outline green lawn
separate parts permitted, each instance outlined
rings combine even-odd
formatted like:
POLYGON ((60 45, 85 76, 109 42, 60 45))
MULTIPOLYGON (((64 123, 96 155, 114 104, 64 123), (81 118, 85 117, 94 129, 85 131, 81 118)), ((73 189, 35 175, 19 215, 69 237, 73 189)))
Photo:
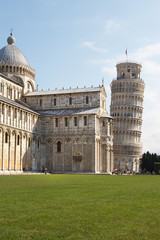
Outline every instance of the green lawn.
POLYGON ((24 175, 22 176, 0 176, 0 240, 17 240, 22 239, 26 240, 35 239, 39 240, 68 239, 74 239, 79 240, 84 239, 95 240, 99 239, 131 240, 160 239, 160 176, 117 176, 95 175, 24 175))

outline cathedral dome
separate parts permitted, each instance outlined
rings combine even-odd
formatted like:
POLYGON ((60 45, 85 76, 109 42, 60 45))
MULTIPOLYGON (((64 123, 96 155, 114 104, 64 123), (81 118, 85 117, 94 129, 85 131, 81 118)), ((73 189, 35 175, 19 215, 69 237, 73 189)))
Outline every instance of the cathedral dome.
POLYGON ((29 63, 25 56, 24 55, 18 48, 14 46, 15 40, 15 39, 12 35, 12 33, 11 33, 7 40, 8 43, 9 44, 1 49, 0 50, 0 61, 6 62, 12 64, 17 64, 24 65, 30 67, 29 63))

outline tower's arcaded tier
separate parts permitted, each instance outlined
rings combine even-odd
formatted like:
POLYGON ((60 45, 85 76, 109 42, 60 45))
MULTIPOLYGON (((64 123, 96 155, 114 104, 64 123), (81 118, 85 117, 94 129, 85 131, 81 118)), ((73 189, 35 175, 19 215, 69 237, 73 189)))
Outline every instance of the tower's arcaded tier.
POLYGON ((145 85, 141 78, 140 79, 141 66, 140 64, 129 62, 121 63, 116 65, 117 69, 117 79, 113 80, 111 84, 111 100, 110 113, 114 120, 114 167, 120 169, 133 171, 138 172, 139 170, 139 158, 142 152, 142 145, 140 141, 141 137, 142 117, 143 109, 143 105, 144 91, 145 85))

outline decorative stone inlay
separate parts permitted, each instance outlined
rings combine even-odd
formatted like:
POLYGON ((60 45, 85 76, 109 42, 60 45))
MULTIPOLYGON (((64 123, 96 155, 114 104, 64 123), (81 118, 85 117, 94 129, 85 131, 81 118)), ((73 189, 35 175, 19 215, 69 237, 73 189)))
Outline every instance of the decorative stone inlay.
POLYGON ((68 138, 65 139, 65 142, 68 143, 72 143, 72 139, 68 137, 68 138))
POLYGON ((53 140, 50 138, 46 140, 47 145, 48 144, 52 144, 53 140))
POLYGON ((82 153, 80 151, 76 151, 73 156, 73 160, 76 161, 82 161, 82 153))

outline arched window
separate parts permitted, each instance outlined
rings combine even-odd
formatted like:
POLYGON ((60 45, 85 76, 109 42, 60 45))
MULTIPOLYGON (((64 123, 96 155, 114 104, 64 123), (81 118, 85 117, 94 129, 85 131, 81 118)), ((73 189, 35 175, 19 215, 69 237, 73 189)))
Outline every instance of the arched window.
POLYGON ((9 105, 8 112, 8 116, 11 116, 11 107, 9 105))
POLYGON ((57 144, 57 152, 61 152, 61 145, 62 145, 60 141, 58 141, 57 144))
POLYGON ((89 102, 89 98, 90 97, 86 96, 86 104, 90 103, 89 102))
POLYGON ((69 105, 72 105, 72 97, 70 97, 69 100, 69 105))
POLYGON ((132 73, 132 78, 135 78, 136 77, 135 73, 132 73))
POLYGON ((58 127, 58 118, 55 118, 55 127, 58 127))
POLYGON ((30 82, 27 82, 27 88, 28 90, 32 90, 32 86, 30 82))
POLYGON ((64 118, 65 127, 69 126, 68 125, 68 118, 64 118))
POLYGON ((29 137, 28 143, 28 147, 30 147, 31 143, 31 139, 29 137))
POLYGON ((10 86, 9 91, 9 95, 11 99, 12 97, 12 88, 10 86))
POLYGON ((8 143, 8 133, 6 131, 5 136, 5 143, 8 143))
POLYGON ((83 118, 84 122, 84 126, 87 126, 87 116, 84 116, 84 120, 83 118))
POLYGON ((14 118, 17 118, 17 109, 14 109, 14 118))
POLYGON ((0 113, 4 114, 4 104, 2 104, 2 112, 0 113))
POLYGON ((16 99, 16 90, 14 90, 14 99, 16 99))
POLYGON ((20 138, 18 134, 17 139, 17 145, 21 144, 20 143, 20 138))
POLYGON ((2 92, 3 87, 1 82, 0 84, 0 92, 2 92))
POLYGON ((74 117, 74 126, 77 126, 77 117, 74 117))
POLYGON ((27 88, 30 89, 30 83, 28 81, 27 86, 27 88))
POLYGON ((42 99, 40 99, 40 106, 42 106, 42 99))
POLYGON ((108 126, 108 135, 111 135, 111 125, 109 121, 108 126))

